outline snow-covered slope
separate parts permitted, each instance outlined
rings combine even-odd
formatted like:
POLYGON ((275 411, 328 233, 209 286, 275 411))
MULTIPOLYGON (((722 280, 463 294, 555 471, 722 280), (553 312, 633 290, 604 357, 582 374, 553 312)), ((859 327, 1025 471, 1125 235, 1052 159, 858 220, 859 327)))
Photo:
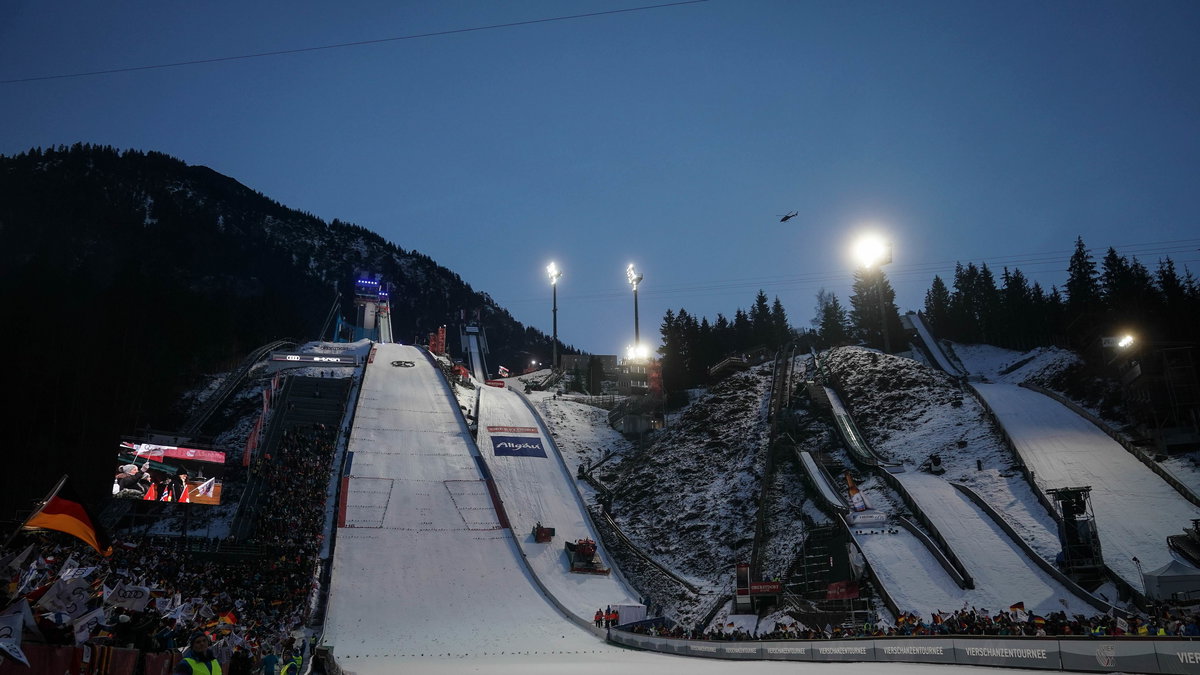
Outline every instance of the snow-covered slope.
MULTIPOLYGON (((495 479, 504 507, 520 546, 537 576, 553 596, 571 612, 586 621, 591 621, 596 610, 610 605, 638 603, 638 595, 624 585, 619 574, 601 575, 571 573, 562 542, 586 538, 603 542, 585 514, 583 503, 576 490, 574 477, 561 462, 533 411, 515 391, 485 386, 481 389, 479 447, 495 479), (535 523, 556 529, 556 537, 547 543, 537 543, 531 533, 535 523), (514 439, 525 439, 531 447, 524 456, 511 454, 505 445, 514 439)), ((611 558, 600 542, 600 554, 605 563, 611 565, 611 558)))
POLYGON ((1009 384, 975 384, 976 388, 992 408, 1043 490, 1066 487, 1090 486, 1092 504, 1106 565, 1136 588, 1142 588, 1141 572, 1132 560, 1136 557, 1145 569, 1152 570, 1167 564, 1172 558, 1165 538, 1179 533, 1200 515, 1200 508, 1188 502, 1120 445, 1091 423, 1057 401, 1034 391, 1009 384), (1130 517, 1130 504, 1136 504, 1138 510, 1154 514, 1149 518, 1130 517))
POLYGON ((422 672, 430 668, 422 659, 461 659, 521 652, 536 655, 614 651, 598 638, 568 623, 536 588, 509 532, 501 528, 475 457, 474 441, 457 415, 439 374, 417 348, 381 344, 366 372, 349 448, 353 455, 345 507, 345 526, 338 531, 323 644, 330 645, 342 666, 361 675, 373 673, 422 672), (412 361, 414 367, 395 367, 392 361, 412 361))

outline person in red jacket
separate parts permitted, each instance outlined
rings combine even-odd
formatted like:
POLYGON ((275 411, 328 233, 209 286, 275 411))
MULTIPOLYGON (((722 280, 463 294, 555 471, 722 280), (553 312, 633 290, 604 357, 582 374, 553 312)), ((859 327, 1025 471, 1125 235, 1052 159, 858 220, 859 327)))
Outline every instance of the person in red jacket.
POLYGON ((600 609, 597 609, 594 616, 594 620, 596 627, 603 627, 603 625, 605 618, 604 612, 600 609))

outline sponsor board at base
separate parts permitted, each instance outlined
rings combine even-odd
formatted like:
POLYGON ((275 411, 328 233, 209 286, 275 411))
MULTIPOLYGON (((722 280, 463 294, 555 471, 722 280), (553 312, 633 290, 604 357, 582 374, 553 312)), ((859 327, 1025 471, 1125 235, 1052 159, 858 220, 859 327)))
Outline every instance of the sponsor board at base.
POLYGON ((540 438, 536 438, 512 436, 490 436, 494 454, 500 456, 547 457, 540 438))
POLYGON ((866 641, 841 644, 833 643, 829 644, 813 643, 813 659, 820 661, 876 661, 874 642, 866 641))
POLYGON ((1156 672, 1176 674, 1193 674, 1200 673, 1200 642, 1190 641, 1157 641, 1156 650, 1159 670, 1156 672))
POLYGON ((950 639, 922 638, 921 639, 885 640, 875 640, 876 657, 880 660, 906 662, 945 663, 955 663, 954 641, 950 639))
POLYGON ((1048 668, 1059 669, 1061 662, 1058 641, 1045 640, 1029 641, 1025 640, 1015 641, 993 640, 954 640, 958 656, 958 664, 989 665, 1008 667, 1048 668))
POLYGON ((490 425, 486 427, 489 433, 499 433, 503 434, 508 433, 535 434, 539 433, 537 427, 496 426, 490 425))
POLYGON ((1155 672, 1159 661, 1153 644, 1131 640, 1121 640, 1076 642, 1064 640, 1059 643, 1062 667, 1066 670, 1103 670, 1129 672, 1155 672))

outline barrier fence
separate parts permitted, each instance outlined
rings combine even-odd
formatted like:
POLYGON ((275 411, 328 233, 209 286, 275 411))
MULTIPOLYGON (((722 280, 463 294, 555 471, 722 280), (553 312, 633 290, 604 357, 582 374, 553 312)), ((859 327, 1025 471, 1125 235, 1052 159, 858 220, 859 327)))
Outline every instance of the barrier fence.
POLYGON ((737 660, 765 660, 823 662, 896 662, 950 664, 1069 671, 1158 673, 1165 674, 1200 674, 1200 643, 1188 638, 1151 639, 1142 637, 1116 638, 961 638, 953 637, 844 639, 820 641, 702 641, 650 636, 614 629, 609 631, 609 640, 626 646, 671 654, 737 660))
POLYGON ((23 643, 21 649, 29 663, 28 667, 6 653, 1 652, 0 675, 62 674, 67 675, 130 675, 137 672, 146 675, 169 675, 180 658, 178 651, 143 653, 138 650, 88 644, 77 646, 69 646, 23 643))

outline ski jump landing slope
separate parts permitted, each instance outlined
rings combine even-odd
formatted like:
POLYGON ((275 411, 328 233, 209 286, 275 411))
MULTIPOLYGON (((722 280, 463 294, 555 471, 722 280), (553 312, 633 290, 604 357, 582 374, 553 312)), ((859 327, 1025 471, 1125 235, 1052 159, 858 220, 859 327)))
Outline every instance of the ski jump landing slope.
POLYGON ((1034 477, 1039 489, 1088 486, 1092 488, 1090 499, 1101 542, 1103 557, 1108 567, 1136 588, 1143 588, 1141 576, 1132 559, 1137 556, 1143 569, 1152 570, 1167 564, 1172 558, 1166 542, 1167 536, 1181 533, 1193 519, 1200 518, 1200 509, 1184 499, 1159 477, 1093 424, 1057 401, 1031 390, 1008 384, 974 384, 975 388, 992 409, 1034 477), (1154 513, 1154 518, 1138 518, 1130 514, 1154 513))
POLYGON ((1072 590, 1044 571, 1024 553, 991 518, 943 478, 920 472, 908 472, 897 477, 945 539, 974 581, 975 589, 959 591, 963 598, 978 607, 1003 608, 1017 602, 1024 602, 1026 609, 1039 613, 1058 611, 1088 615, 1094 614, 1096 609, 1072 590))
MULTIPOLYGON (((949 483, 940 477, 913 471, 896 475, 949 544, 975 582, 975 589, 961 589, 917 537, 902 527, 868 523, 851 526, 851 534, 878 577, 901 611, 913 611, 926 616, 933 611, 952 611, 966 604, 978 607, 1003 608, 1022 601, 1030 611, 1048 612, 1065 610, 1071 613, 1092 614, 1094 608, 1031 561, 990 518, 949 483)), ((870 481, 860 486, 870 505, 885 505, 888 501, 871 487, 878 481, 870 481)))
POLYGON ((958 367, 950 363, 939 343, 935 340, 924 319, 923 315, 917 313, 908 315, 917 333, 935 359, 940 369, 951 375, 960 376, 964 374, 958 367))
POLYGON ((569 612, 590 622, 596 609, 618 604, 636 604, 638 596, 622 583, 615 568, 609 576, 571 573, 563 542, 589 538, 597 542, 599 555, 606 565, 611 567, 612 561, 587 517, 572 476, 534 412, 519 394, 509 389, 485 386, 480 389, 479 446, 493 475, 516 537, 537 576, 549 591, 569 612), (537 522, 556 529, 556 536, 548 543, 536 543, 531 531, 537 522))
POLYGON ((477 461, 475 446, 440 375, 418 348, 381 343, 367 366, 348 448, 352 455, 339 519, 323 644, 329 646, 342 669, 361 675, 408 672, 451 672, 474 669, 472 662, 521 654, 526 663, 560 660, 566 654, 606 654, 617 650, 567 620, 535 586, 508 531, 502 529, 477 461))

